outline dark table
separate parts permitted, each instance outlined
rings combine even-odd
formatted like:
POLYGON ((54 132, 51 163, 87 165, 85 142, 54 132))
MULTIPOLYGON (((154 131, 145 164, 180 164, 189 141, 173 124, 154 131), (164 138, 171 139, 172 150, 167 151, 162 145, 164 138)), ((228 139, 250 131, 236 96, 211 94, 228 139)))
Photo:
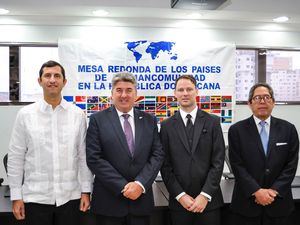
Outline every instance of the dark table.
MULTIPOLYGON (((234 179, 228 179, 226 180, 221 180, 220 184, 225 204, 229 204, 231 201, 232 194, 234 185, 234 179)), ((300 202, 300 187, 298 186, 293 187, 292 185, 292 188, 293 198, 295 202, 300 202)))
MULTIPOLYGON (((226 180, 221 180, 220 184, 223 196, 224 202, 225 203, 221 210, 222 220, 222 225, 228 225, 230 224, 232 212, 230 211, 230 207, 229 207, 231 200, 234 184, 234 179, 224 179, 226 180)), ((294 185, 296 186, 292 187, 292 191, 296 209, 295 210, 290 217, 290 220, 289 225, 298 225, 300 220, 300 185, 294 185)), ((167 199, 169 199, 169 194, 163 182, 157 182, 156 186, 157 186, 166 198, 167 199)))
POLYGON ((8 186, 0 186, 0 214, 11 214, 12 212, 12 205, 9 197, 6 197, 4 196, 7 191, 9 191, 9 190, 8 186))
MULTIPOLYGON (((152 216, 151 217, 151 225, 166 225, 169 223, 168 220, 168 200, 161 191, 158 186, 156 182, 154 182, 152 186, 153 190, 155 209, 152 216)), ((21 225, 25 224, 21 221, 18 221, 14 219, 12 212, 12 204, 9 197, 4 197, 5 193, 8 189, 8 186, 0 186, 0 224, 3 225, 10 225, 14 224, 17 225, 21 225)), ((96 225, 96 222, 94 216, 90 213, 82 213, 81 217, 82 223, 82 224, 89 225, 96 225)))
MULTIPOLYGON (((152 184, 155 205, 155 209, 151 218, 151 225, 169 225, 170 223, 168 215, 168 204, 169 194, 166 187, 162 181, 157 181, 152 184)), ((0 186, 0 217, 1 225, 12 225, 10 224, 22 225, 22 222, 17 222, 13 217, 11 206, 12 206, 10 199, 8 197, 4 197, 4 193, 8 187, 6 186, 0 186)), ((229 225, 231 212, 229 206, 231 199, 234 183, 234 179, 227 179, 225 180, 221 180, 220 184, 223 195, 224 201, 224 205, 221 210, 222 218, 222 225, 229 225)), ((291 216, 289 225, 294 225, 299 224, 300 218, 300 187, 295 185, 292 189, 294 200, 296 204, 296 209, 291 216)), ((89 225, 96 225, 94 216, 90 213, 82 213, 82 224, 89 225)))

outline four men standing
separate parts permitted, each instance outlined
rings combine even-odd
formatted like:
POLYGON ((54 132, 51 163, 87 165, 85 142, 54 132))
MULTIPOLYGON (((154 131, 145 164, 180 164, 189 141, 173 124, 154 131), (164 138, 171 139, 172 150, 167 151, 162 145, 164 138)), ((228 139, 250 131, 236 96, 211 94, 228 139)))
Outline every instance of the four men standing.
MULTIPOLYGON (((219 184, 223 170, 225 149, 220 119, 199 109, 196 103, 197 90, 195 77, 188 75, 182 75, 176 80, 174 93, 180 105, 179 111, 173 116, 162 122, 159 139, 156 119, 148 114, 133 108, 137 95, 137 84, 133 75, 125 72, 117 74, 112 78, 112 107, 92 115, 87 133, 85 116, 81 110, 63 100, 60 92, 66 83, 64 68, 57 62, 49 61, 41 66, 38 82, 43 89, 44 97, 41 101, 22 108, 18 114, 12 134, 8 157, 8 176, 13 204, 13 213, 18 220, 24 219, 29 225, 78 224, 79 210, 85 211, 89 208, 92 177, 90 169, 95 176, 91 207, 101 225, 149 225, 151 212, 154 206, 152 186, 160 167, 163 179, 170 195, 169 202, 172 224, 177 225, 187 224, 220 225, 220 207, 224 204, 219 184)), ((294 206, 291 191, 291 184, 297 169, 299 145, 298 135, 294 125, 271 116, 275 102, 272 88, 266 84, 256 84, 250 90, 248 103, 253 113, 251 117, 232 125, 229 131, 229 151, 231 164, 236 178, 231 207, 235 214, 234 219, 235 225, 277 225, 284 225, 294 206)))

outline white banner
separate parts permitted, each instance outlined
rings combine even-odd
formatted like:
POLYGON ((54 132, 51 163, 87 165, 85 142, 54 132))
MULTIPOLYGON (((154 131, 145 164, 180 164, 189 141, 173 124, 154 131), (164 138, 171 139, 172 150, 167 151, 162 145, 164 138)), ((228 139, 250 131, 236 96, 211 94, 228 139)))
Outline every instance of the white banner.
POLYGON ((199 91, 199 96, 197 99, 197 103, 200 108, 208 112, 220 116, 223 127, 226 131, 228 126, 232 123, 235 85, 235 45, 226 43, 187 43, 183 41, 174 41, 162 40, 158 41, 140 40, 131 40, 104 42, 77 40, 59 40, 59 57, 66 70, 68 82, 64 90, 65 99, 73 102, 83 109, 88 116, 96 111, 109 107, 110 103, 109 98, 111 94, 111 80, 114 74, 125 70, 134 74, 138 83, 138 98, 136 102, 136 107, 153 114, 158 118, 158 122, 174 114, 178 107, 174 94, 175 79, 182 74, 191 74, 196 78, 199 91))

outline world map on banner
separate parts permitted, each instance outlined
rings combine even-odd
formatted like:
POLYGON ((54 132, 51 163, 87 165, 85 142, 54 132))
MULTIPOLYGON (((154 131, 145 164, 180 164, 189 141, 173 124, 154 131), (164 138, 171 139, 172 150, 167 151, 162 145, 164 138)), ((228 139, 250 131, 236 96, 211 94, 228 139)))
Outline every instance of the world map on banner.
MULTIPOLYGON (((177 100, 175 96, 138 96, 135 102, 135 108, 144 111, 153 115, 157 118, 157 122, 160 123, 165 119, 173 115, 178 111, 179 107, 177 100)), ((220 123, 225 124, 232 123, 232 96, 197 96, 196 98, 197 106, 204 111, 211 113, 220 117, 220 123)), ((110 97, 108 96, 64 96, 64 99, 69 102, 71 102, 80 108, 86 113, 87 117, 94 113, 105 109, 111 106, 110 97)))
POLYGON ((169 39, 162 39, 158 37, 154 40, 144 39, 123 39, 110 42, 93 41, 75 40, 63 40, 59 42, 59 55, 63 64, 72 76, 68 77, 68 82, 64 89, 64 98, 82 109, 88 118, 94 113, 106 109, 112 105, 111 98, 112 85, 111 81, 114 75, 120 72, 126 71, 133 74, 137 82, 137 88, 138 97, 135 102, 135 108, 154 115, 157 119, 158 124, 173 115, 180 109, 174 94, 176 79, 184 74, 191 74, 196 79, 196 87, 201 95, 196 97, 196 103, 199 109, 219 117, 223 131, 228 130, 233 121, 235 101, 234 96, 235 72, 235 45, 228 43, 203 43, 193 42, 185 43, 173 37, 169 39))
POLYGON ((125 42, 126 45, 127 43, 127 49, 132 52, 134 57, 135 57, 136 62, 138 63, 143 56, 145 54, 149 54, 151 55, 151 59, 154 60, 158 58, 161 53, 162 52, 166 52, 169 56, 170 54, 170 60, 177 60, 177 53, 173 53, 173 48, 175 44, 175 42, 160 41, 158 42, 151 42, 144 40, 139 40, 141 41, 125 42))

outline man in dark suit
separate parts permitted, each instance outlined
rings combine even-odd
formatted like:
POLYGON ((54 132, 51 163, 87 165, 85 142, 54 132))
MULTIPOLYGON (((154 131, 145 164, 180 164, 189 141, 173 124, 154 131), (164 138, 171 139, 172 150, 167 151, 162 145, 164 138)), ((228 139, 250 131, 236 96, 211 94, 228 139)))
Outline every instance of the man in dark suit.
POLYGON ((219 118, 198 109, 196 103, 196 97, 198 93, 196 86, 196 81, 194 77, 190 75, 183 75, 176 80, 174 93, 180 105, 180 110, 173 116, 162 122, 160 136, 166 156, 161 171, 162 177, 170 194, 169 201, 169 206, 171 213, 172 225, 179 225, 187 224, 216 225, 220 224, 220 208, 223 204, 223 199, 219 184, 223 169, 225 148, 222 131, 219 118))
POLYGON ((154 205, 152 189, 152 184, 162 164, 164 155, 158 134, 156 119, 151 115, 133 108, 137 93, 136 88, 137 84, 133 75, 129 73, 119 73, 114 76, 112 80, 112 99, 114 106, 92 115, 90 121, 87 133, 87 164, 95 176, 94 186, 91 205, 91 211, 97 215, 97 219, 101 225, 146 225, 150 223, 150 215, 154 205))
POLYGON ((248 104, 254 114, 249 118, 232 125, 229 130, 229 153, 231 165, 236 179, 232 199, 231 207, 234 213, 234 223, 237 225, 284 225, 287 221, 287 217, 294 208, 291 186, 297 168, 299 145, 298 135, 294 125, 286 121, 271 116, 275 101, 272 88, 266 84, 259 83, 254 85, 249 92, 248 104))

